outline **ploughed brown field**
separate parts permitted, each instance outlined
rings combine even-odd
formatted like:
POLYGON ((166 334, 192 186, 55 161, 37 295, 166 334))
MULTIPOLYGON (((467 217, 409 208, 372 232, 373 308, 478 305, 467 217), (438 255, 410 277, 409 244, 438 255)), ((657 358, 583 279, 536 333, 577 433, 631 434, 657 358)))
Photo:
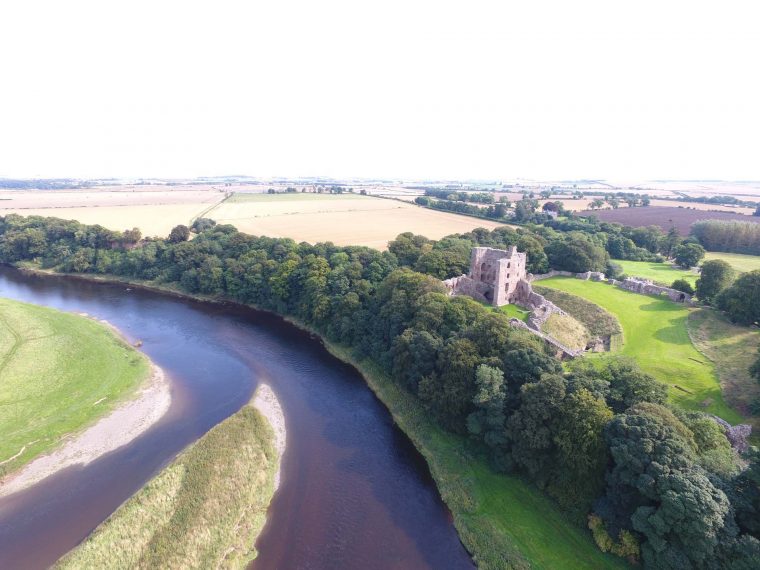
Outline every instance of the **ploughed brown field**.
POLYGON ((645 207, 625 208, 579 212, 580 216, 589 216, 593 215, 606 222, 615 222, 634 227, 654 225, 659 226, 666 231, 675 226, 681 235, 688 235, 692 224, 698 220, 714 219, 728 221, 738 221, 760 223, 760 217, 723 212, 696 210, 686 208, 649 206, 645 207))

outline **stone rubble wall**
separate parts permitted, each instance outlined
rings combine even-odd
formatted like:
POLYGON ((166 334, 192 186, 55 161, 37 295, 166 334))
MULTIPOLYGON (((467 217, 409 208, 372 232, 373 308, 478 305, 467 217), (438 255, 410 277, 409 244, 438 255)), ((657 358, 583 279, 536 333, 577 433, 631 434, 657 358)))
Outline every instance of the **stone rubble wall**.
POLYGON ((524 322, 518 319, 513 318, 509 321, 511 326, 526 330, 542 339, 548 344, 557 350, 556 355, 560 358, 574 358, 580 355, 585 351, 581 350, 574 350, 564 345, 553 337, 544 333, 539 330, 534 329, 524 322))

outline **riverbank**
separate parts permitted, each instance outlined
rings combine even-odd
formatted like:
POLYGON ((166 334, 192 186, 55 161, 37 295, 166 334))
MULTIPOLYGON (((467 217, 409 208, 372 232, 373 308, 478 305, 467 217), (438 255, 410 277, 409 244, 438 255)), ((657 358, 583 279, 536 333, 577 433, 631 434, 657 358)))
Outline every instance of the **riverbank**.
POLYGON ((170 407, 171 401, 170 386, 161 368, 152 364, 150 378, 144 387, 137 393, 136 397, 122 404, 96 423, 77 435, 73 435, 58 449, 48 454, 37 457, 18 471, 8 476, 0 485, 0 498, 25 489, 63 469, 76 465, 86 465, 102 456, 127 444, 142 434, 163 417, 170 407))
MULTIPOLYGON (((396 422, 425 458, 442 498, 449 508, 461 539, 480 568, 613 568, 626 566, 621 560, 604 554, 598 550, 587 530, 568 520, 558 508, 537 489, 519 478, 495 473, 470 440, 444 431, 435 424, 415 398, 398 387, 371 362, 358 360, 346 349, 324 342, 328 349, 337 357, 361 371, 367 383, 390 411, 396 422)), ((78 275, 79 279, 116 282, 132 287, 138 287, 202 301, 240 305, 231 301, 187 294, 151 283, 78 275)), ((319 336, 313 329, 287 316, 277 315, 314 336, 319 336)))
POLYGON ((129 345, 113 327, 89 318, 44 307, 0 298, 0 372, 2 379, 0 390, 0 431, 3 435, 0 450, 0 497, 24 488, 65 466, 88 462, 136 437, 161 417, 169 406, 170 398, 168 386, 160 369, 153 367, 147 357, 129 345))
POLYGON ((267 509, 275 489, 274 482, 285 440, 284 423, 279 404, 269 388, 261 386, 252 402, 213 428, 189 447, 106 520, 77 548, 62 558, 54 567, 60 570, 90 568, 130 569, 135 568, 244 568, 257 555, 253 545, 265 522, 267 509))

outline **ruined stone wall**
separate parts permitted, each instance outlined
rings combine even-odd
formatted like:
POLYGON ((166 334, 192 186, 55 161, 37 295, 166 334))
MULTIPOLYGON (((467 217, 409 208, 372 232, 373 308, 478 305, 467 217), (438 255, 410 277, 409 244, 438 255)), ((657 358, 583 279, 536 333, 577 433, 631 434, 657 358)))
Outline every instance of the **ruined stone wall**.
POLYGON ((657 285, 648 280, 638 279, 628 277, 623 282, 615 281, 614 284, 623 289, 640 294, 655 295, 664 295, 674 302, 691 303, 692 301, 691 295, 674 289, 657 285))

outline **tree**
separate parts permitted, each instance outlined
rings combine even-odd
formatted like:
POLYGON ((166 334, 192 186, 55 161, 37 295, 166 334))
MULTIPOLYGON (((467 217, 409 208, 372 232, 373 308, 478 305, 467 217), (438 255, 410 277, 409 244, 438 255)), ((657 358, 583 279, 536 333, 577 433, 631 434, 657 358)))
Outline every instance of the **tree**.
POLYGON ((747 325, 751 325, 760 322, 760 270, 755 270, 743 274, 729 287, 721 292, 716 300, 718 308, 726 312, 733 322, 747 325))
POLYGON ((757 359, 749 369, 750 375, 754 378, 760 383, 760 351, 757 359))
POLYGON ((669 257, 674 255, 674 251, 677 246, 681 244, 682 240, 678 231, 676 227, 674 226, 669 229, 669 230, 664 240, 663 246, 664 252, 669 257))
POLYGON ((168 240, 171 243, 178 243, 183 242, 188 240, 190 236, 190 230, 187 226, 183 225, 176 225, 171 231, 168 240))
POLYGON ((726 261, 720 260, 708 260, 702 264, 700 277, 696 282, 696 293, 699 299, 706 303, 712 303, 715 298, 720 292, 731 284, 734 278, 735 273, 733 269, 726 261))
POLYGON ((558 449, 558 458, 561 466, 559 487, 563 490, 557 495, 567 497, 565 504, 581 501, 586 511, 592 499, 598 496, 603 487, 603 476, 608 457, 607 449, 603 435, 603 428, 613 417, 612 411, 602 399, 596 398, 591 392, 581 389, 568 395, 562 405, 554 441, 558 449))
POLYGON ((196 233, 200 233, 209 229, 215 226, 217 222, 212 219, 206 218, 198 218, 192 223, 191 227, 191 231, 196 233))
POLYGON ((674 257, 676 262, 683 268, 689 268, 697 265, 701 259, 703 259, 705 255, 705 250, 699 245, 691 243, 689 244, 676 246, 674 250, 674 257))
POLYGON ((591 271, 604 271, 609 257, 605 249, 593 242, 583 233, 570 234, 567 238, 555 240, 545 248, 551 267, 576 273, 591 271))
POLYGON ((675 279, 671 285, 671 288, 688 294, 690 295, 694 294, 694 289, 689 281, 682 279, 675 279))
POLYGON ((432 249, 432 244, 429 239, 421 235, 416 235, 410 232, 404 232, 398 236, 388 244, 388 250, 396 256, 400 265, 413 267, 417 262, 420 256, 424 253, 432 249))
POLYGON ((501 456, 506 443, 505 428, 506 417, 504 408, 506 393, 503 373, 501 369, 483 364, 479 366, 476 371, 475 380, 477 391, 472 401, 477 409, 467 417, 467 427, 470 434, 481 437, 487 445, 494 450, 498 465, 502 463, 501 456))

